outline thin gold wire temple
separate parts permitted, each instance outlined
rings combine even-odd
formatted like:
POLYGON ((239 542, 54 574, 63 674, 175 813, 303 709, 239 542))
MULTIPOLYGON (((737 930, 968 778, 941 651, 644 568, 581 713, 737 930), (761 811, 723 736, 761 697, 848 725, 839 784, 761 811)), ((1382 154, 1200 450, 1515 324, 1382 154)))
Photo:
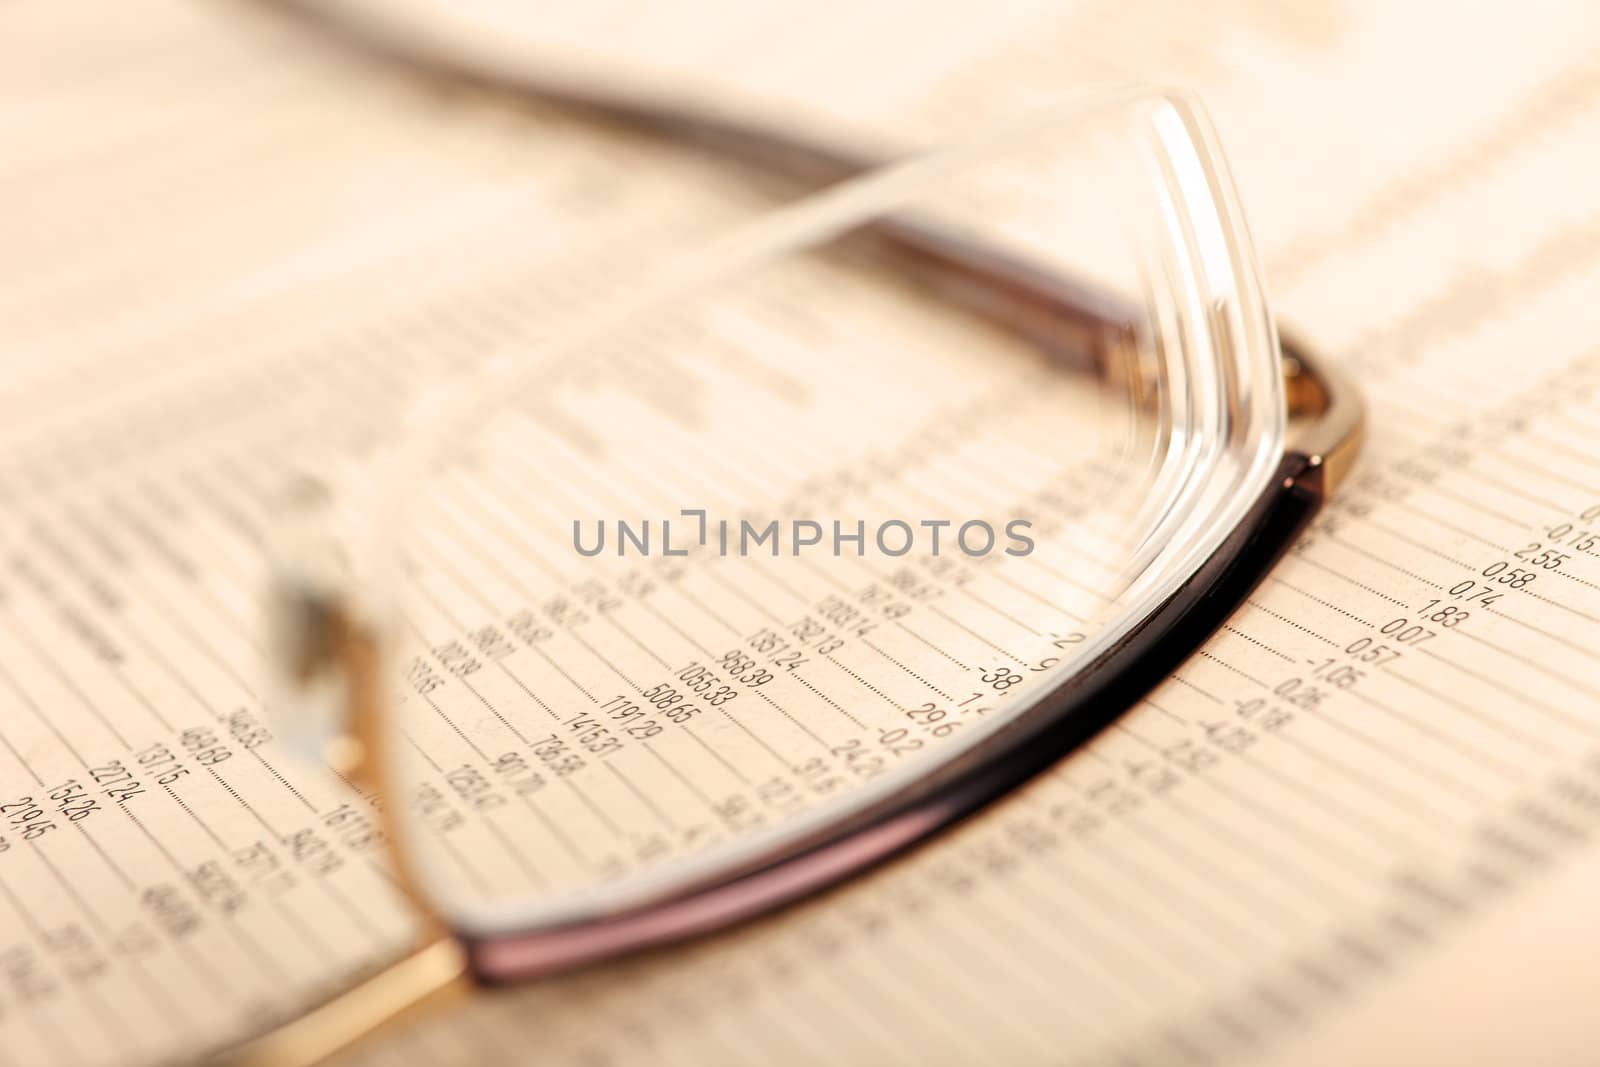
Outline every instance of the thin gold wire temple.
POLYGON ((301 1016, 244 1043, 225 1050, 206 1061, 209 1067, 313 1067, 357 1042, 413 1020, 419 1014, 459 999, 475 988, 467 972, 464 951, 452 937, 441 936, 420 949, 301 1016))

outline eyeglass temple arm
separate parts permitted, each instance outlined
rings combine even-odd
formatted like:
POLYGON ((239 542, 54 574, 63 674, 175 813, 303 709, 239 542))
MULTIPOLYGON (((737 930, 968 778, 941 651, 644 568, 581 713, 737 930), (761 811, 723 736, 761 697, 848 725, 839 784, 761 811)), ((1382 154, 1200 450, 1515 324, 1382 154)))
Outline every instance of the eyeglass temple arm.
MULTIPOLYGON (((1115 300, 1056 272, 1045 271, 981 242, 946 233, 921 219, 889 217, 866 224, 867 235, 909 278, 937 287, 942 295, 1082 372, 1094 374, 1132 392, 1137 402, 1148 385, 1139 378, 1139 372, 1117 358, 1118 349, 1132 349, 1132 316, 1115 300)), ((1331 493, 1345 476, 1360 450, 1365 410, 1358 390, 1337 369, 1311 356, 1303 346, 1284 337, 1279 346, 1289 420, 1287 451, 1307 457, 1310 468, 1319 469, 1322 494, 1331 493)))
MULTIPOLYGON (((671 98, 656 85, 619 90, 611 78, 603 85, 568 72, 552 76, 526 66, 444 49, 415 33, 319 0, 248 0, 256 6, 273 10, 318 31, 315 39, 331 42, 435 87, 479 92, 545 107, 553 106, 595 122, 701 148, 813 189, 860 174, 885 161, 875 153, 785 131, 738 113, 721 100, 671 98)), ((944 281, 976 278, 981 284, 964 289, 965 302, 983 299, 987 319, 1016 327, 1037 338, 1049 334, 1058 354, 1064 315, 1079 319, 1078 328, 1104 336, 1107 322, 1116 319, 1101 296, 1066 280, 1015 269, 969 244, 937 238, 899 220, 886 219, 873 228, 891 244, 922 259, 923 278, 943 276, 944 281), (1050 329, 1030 330, 1027 323, 1043 309, 1050 329)), ((1288 447, 1321 468, 1328 493, 1340 483, 1360 450, 1365 415, 1359 394, 1337 369, 1307 354, 1303 348, 1286 344, 1282 362, 1291 423, 1288 447)), ((1085 337, 1079 353, 1096 351, 1099 345, 1085 337)), ((1097 370, 1113 370, 1103 360, 1097 370)))

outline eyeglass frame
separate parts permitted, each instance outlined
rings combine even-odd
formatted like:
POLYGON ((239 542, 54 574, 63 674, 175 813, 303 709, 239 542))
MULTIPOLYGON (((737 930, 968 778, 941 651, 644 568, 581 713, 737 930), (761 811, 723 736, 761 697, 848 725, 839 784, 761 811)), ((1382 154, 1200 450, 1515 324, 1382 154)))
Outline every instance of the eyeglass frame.
MULTIPOLYGON (((1290 431, 1273 478, 1220 546, 1162 603, 1087 664, 1081 665, 1021 714, 911 786, 740 867, 724 868, 644 904, 559 926, 491 936, 450 930, 421 888, 391 804, 380 805, 378 815, 399 886, 424 921, 417 948, 340 995, 276 1027, 219 1052, 210 1062, 238 1067, 282 1067, 315 1063, 386 1027, 474 989, 507 986, 719 931, 789 905, 883 864, 953 826, 1047 770, 1132 707, 1206 641, 1271 571, 1346 476, 1360 451, 1366 415, 1357 390, 1342 374, 1279 334, 1290 431)), ((351 49, 428 83, 481 91, 546 107, 556 105, 591 120, 689 144, 817 189, 860 174, 881 163, 748 122, 598 88, 545 80, 527 72, 450 55, 312 0, 265 1, 351 49)), ((890 216, 864 226, 902 266, 921 271, 924 279, 959 282, 973 310, 1014 331, 1038 338, 1071 329, 1078 353, 1097 353, 1120 321, 1103 297, 1069 280, 1046 275, 998 254, 890 216)), ((397 796, 386 759, 386 674, 377 636, 335 601, 301 605, 307 670, 333 665, 346 679, 348 704, 342 748, 354 755, 347 772, 353 783, 379 797, 397 796)), ((1103 372, 1111 363, 1092 357, 1083 369, 1103 372)))

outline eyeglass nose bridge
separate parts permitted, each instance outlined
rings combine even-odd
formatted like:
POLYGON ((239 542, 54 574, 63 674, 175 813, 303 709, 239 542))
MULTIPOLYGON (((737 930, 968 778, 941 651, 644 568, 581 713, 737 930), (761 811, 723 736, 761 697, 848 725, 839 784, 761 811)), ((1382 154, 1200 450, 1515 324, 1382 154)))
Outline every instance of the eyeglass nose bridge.
POLYGON ((272 537, 267 596, 269 693, 273 714, 291 745, 305 758, 324 763, 351 788, 380 802, 373 805, 395 884, 423 923, 422 936, 442 934, 443 928, 418 877, 396 806, 405 796, 396 781, 387 716, 391 705, 387 620, 360 582, 332 492, 320 482, 304 478, 290 487, 272 537))

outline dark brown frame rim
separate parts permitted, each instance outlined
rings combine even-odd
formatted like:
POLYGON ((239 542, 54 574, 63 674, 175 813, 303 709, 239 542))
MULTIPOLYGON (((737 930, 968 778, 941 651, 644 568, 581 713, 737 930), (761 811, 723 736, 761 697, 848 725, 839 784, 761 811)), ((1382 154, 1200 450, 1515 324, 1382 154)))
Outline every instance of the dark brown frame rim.
POLYGON ((871 869, 942 832, 1056 764, 1131 707, 1198 648, 1244 600, 1298 536, 1324 501, 1323 465, 1300 453, 1285 455, 1272 481, 1228 539, 1169 599, 1085 669, 1073 675, 1004 728, 944 767, 907 795, 900 795, 776 860, 715 885, 694 887, 656 903, 606 917, 526 933, 486 936, 459 931, 474 975, 486 985, 506 984, 697 936, 787 905, 871 869))

